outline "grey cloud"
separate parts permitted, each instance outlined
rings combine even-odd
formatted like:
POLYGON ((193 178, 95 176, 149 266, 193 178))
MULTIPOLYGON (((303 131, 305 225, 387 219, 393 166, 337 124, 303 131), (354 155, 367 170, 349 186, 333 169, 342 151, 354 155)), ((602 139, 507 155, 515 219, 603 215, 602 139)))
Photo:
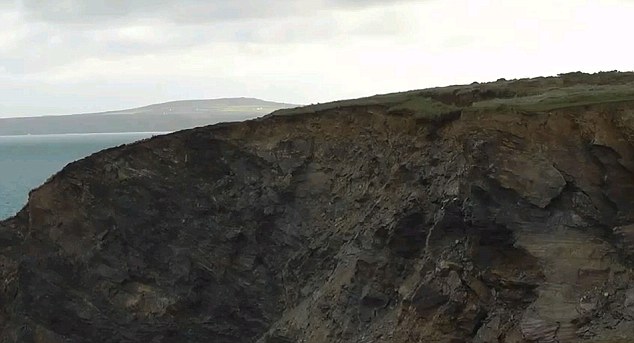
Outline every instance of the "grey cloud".
POLYGON ((243 19, 252 18, 264 18, 292 16, 304 16, 318 10, 363 8, 407 1, 403 0, 380 1, 376 0, 304 0, 300 1, 294 0, 185 0, 83 0, 20 0, 20 7, 30 18, 50 22, 56 22, 80 24, 92 24, 102 22, 149 18, 165 20, 180 23, 194 23, 243 19))
POLYGON ((57 38, 56 43, 51 43, 51 33, 46 31, 38 32, 31 32, 16 46, 0 55, 0 68, 7 74, 31 74, 44 72, 59 66, 71 64, 84 59, 95 57, 104 59, 138 55, 148 53, 157 54, 176 49, 185 49, 222 37, 218 36, 213 38, 209 35, 180 28, 174 28, 173 36, 165 37, 161 42, 153 42, 138 40, 131 41, 115 36, 99 40, 95 38, 99 36, 100 31, 76 32, 69 30, 60 30, 53 36, 57 38))
MULTIPOLYGON (((289 1, 285 0, 217 1, 177 0, 94 1, 88 0, 21 0, 22 11, 27 11, 27 18, 39 17, 41 21, 38 25, 30 23, 25 37, 8 51, 4 51, 0 58, 0 68, 7 74, 26 74, 41 73, 56 67, 93 57, 104 59, 143 54, 159 54, 166 51, 187 49, 198 45, 219 42, 273 44, 287 44, 322 41, 346 34, 358 35, 365 31, 375 35, 376 25, 366 25, 350 32, 344 32, 335 18, 327 12, 305 10, 309 8, 333 6, 340 9, 358 8, 383 3, 378 1, 334 0, 289 1), (159 40, 135 39, 117 34, 118 30, 139 24, 148 26, 152 34, 159 36, 159 40), (301 13, 302 17, 291 15, 275 18, 271 17, 286 12, 301 13), (133 21, 139 18, 158 18, 166 17, 159 21, 133 21), (176 20, 185 20, 190 14, 194 19, 190 19, 190 25, 183 25, 176 20), (223 19, 205 21, 201 18, 220 17, 222 12, 223 19), (267 20, 243 16, 269 16, 267 20), (81 27, 63 25, 68 22, 82 25, 81 27), (303 11, 295 8, 301 4, 303 11), (237 20, 225 20, 232 17, 237 20)), ((388 19, 394 16, 385 11, 383 23, 393 21, 388 19)), ((0 0, 0 6, 7 5, 12 2, 0 0)))
POLYGON ((53 1, 47 0, 22 0, 22 10, 31 18, 50 22, 73 23, 86 23, 105 22, 113 20, 117 21, 130 19, 157 18, 173 21, 185 21, 190 20, 197 21, 201 18, 208 18, 213 20, 229 18, 234 18, 238 14, 249 16, 257 11, 255 7, 247 7, 240 11, 241 3, 218 1, 211 2, 194 0, 141 0, 129 1, 113 0, 109 1, 69 0, 53 1))
POLYGON ((358 23, 356 27, 342 26, 333 12, 352 10, 393 3, 398 1, 322 0, 295 1, 291 0, 240 0, 228 1, 172 0, 20 0, 0 0, 0 7, 18 8, 22 12, 24 35, 17 41, 4 49, 0 57, 0 72, 10 75, 41 74, 58 67, 66 66, 92 58, 111 60, 133 56, 176 52, 203 45, 219 42, 268 44, 277 46, 308 42, 323 42, 340 36, 377 35, 392 34, 390 26, 398 27, 396 15, 388 11, 380 12, 382 25, 375 25, 375 21, 358 23), (150 35, 159 38, 154 40, 126 35, 125 30, 139 25, 146 28, 150 35))

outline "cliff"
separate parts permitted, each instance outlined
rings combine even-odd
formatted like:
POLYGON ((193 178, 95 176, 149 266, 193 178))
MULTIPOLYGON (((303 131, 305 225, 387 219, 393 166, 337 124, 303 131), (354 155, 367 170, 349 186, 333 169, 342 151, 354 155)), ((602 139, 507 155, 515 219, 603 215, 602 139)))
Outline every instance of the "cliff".
POLYGON ((261 119, 183 131, 108 150, 71 164, 30 194, 28 205, 14 218, 0 224, 0 339, 4 342, 444 342, 631 342, 634 335, 634 275, 632 268, 634 244, 634 77, 632 73, 571 74, 554 77, 466 85, 399 93, 276 112, 261 119))

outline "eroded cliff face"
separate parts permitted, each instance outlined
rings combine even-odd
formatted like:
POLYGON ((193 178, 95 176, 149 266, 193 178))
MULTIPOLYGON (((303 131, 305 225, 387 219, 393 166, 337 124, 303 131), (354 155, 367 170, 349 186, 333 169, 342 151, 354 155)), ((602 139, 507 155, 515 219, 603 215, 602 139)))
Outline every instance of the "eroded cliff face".
POLYGON ((634 101, 596 102, 544 111, 518 111, 504 107, 473 111, 457 109, 488 94, 454 92, 452 97, 441 93, 436 100, 457 107, 433 121, 380 103, 347 104, 290 115, 272 115, 260 120, 189 130, 102 152, 70 165, 30 195, 28 206, 15 218, 0 224, 0 338, 6 342, 425 342, 631 342, 634 337, 634 288, 632 266, 634 231, 634 101))

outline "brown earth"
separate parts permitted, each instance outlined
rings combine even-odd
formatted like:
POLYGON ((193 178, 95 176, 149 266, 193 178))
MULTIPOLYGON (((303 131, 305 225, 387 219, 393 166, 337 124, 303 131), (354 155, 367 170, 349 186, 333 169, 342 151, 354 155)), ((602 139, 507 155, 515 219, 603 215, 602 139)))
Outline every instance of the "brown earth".
POLYGON ((70 165, 30 194, 29 204, 14 218, 0 224, 0 341, 7 342, 260 342, 264 343, 317 342, 632 342, 634 338, 634 145, 634 99, 626 98, 634 76, 626 73, 580 74, 425 90, 406 94, 434 102, 435 116, 410 105, 397 106, 381 97, 276 113, 258 120, 193 129, 101 152, 70 165), (477 107, 477 102, 528 97, 584 84, 583 101, 543 108, 528 110, 511 105, 477 107), (619 84, 619 97, 603 101, 594 96, 619 84))

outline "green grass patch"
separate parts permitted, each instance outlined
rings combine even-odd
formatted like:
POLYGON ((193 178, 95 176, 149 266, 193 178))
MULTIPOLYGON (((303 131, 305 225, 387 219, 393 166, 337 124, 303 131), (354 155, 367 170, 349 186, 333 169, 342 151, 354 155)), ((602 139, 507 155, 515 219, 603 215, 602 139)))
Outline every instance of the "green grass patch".
POLYGON ((531 79, 501 80, 489 83, 442 87, 378 95, 356 99, 338 101, 275 111, 272 116, 286 116, 317 113, 325 111, 355 107, 378 106, 386 110, 390 114, 410 114, 420 119, 436 120, 445 118, 463 110, 467 112, 510 111, 533 113, 545 112, 558 109, 614 102, 634 101, 634 73, 621 73, 608 72, 595 74, 570 73, 557 77, 544 77, 531 79))
POLYGON ((445 114, 454 112, 461 109, 459 107, 445 104, 428 97, 421 95, 421 91, 408 91, 410 92, 392 93, 356 99, 337 101, 329 103, 311 105, 303 107, 288 109, 282 109, 272 113, 272 115, 281 116, 285 116, 314 113, 342 108, 370 106, 381 106, 387 108, 387 112, 391 114, 409 114, 419 119, 438 120, 445 114))
POLYGON ((411 91, 407 92, 393 93, 371 96, 357 99, 342 100, 328 103, 316 104, 306 106, 275 111, 272 115, 281 116, 285 116, 303 114, 308 114, 341 108, 351 107, 374 106, 390 106, 402 103, 407 101, 421 92, 419 91, 411 91))
POLYGON ((455 112, 460 110, 460 107, 445 104, 427 97, 414 97, 402 103, 390 107, 388 111, 390 113, 404 112, 413 114, 416 119, 435 120, 443 119, 444 115, 455 112))
POLYGON ((507 109, 530 112, 542 112, 565 108, 582 106, 595 104, 628 101, 634 101, 634 84, 627 84, 623 85, 580 85, 569 87, 548 90, 541 94, 529 96, 510 98, 500 98, 477 102, 472 105, 472 108, 476 110, 497 109, 507 109))

